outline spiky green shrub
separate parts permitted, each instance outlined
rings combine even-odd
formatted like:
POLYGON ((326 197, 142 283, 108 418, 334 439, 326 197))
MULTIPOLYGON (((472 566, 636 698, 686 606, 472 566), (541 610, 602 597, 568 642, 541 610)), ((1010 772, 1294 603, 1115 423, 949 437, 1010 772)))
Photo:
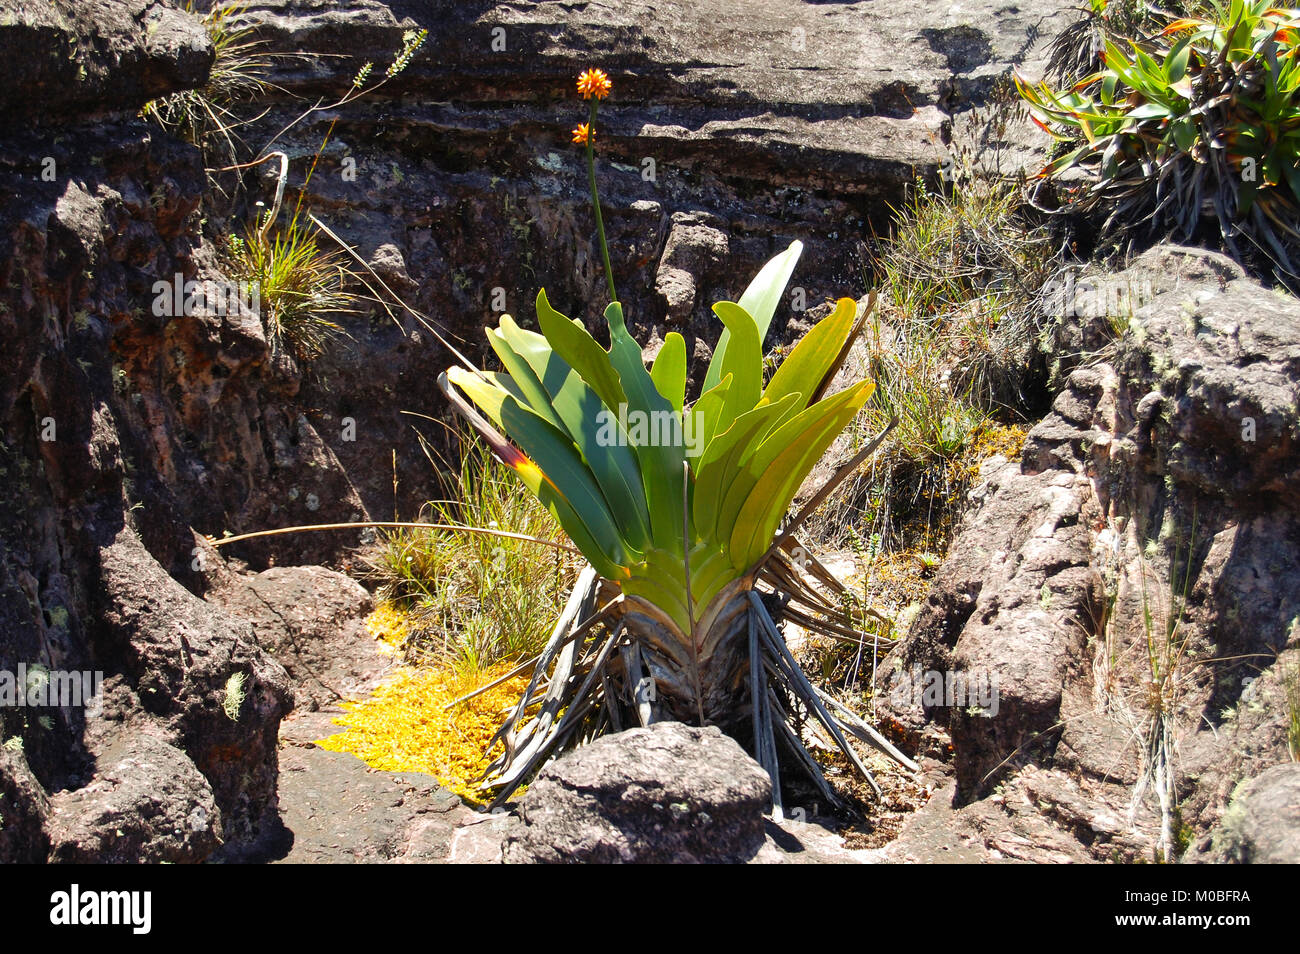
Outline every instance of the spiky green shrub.
POLYGON ((1209 14, 1170 19, 1150 40, 1128 42, 1126 48, 1107 36, 1104 41, 1104 67, 1067 89, 1016 81, 1037 122, 1069 148, 1044 171, 1050 177, 1080 165, 1092 173, 1071 205, 1081 210, 1102 212, 1107 233, 1194 238, 1207 217, 1216 224, 1226 248, 1238 259, 1263 255, 1282 279, 1295 280, 1294 256, 1300 240, 1300 34, 1300 11, 1274 7, 1266 0, 1233 0, 1212 5, 1209 14))

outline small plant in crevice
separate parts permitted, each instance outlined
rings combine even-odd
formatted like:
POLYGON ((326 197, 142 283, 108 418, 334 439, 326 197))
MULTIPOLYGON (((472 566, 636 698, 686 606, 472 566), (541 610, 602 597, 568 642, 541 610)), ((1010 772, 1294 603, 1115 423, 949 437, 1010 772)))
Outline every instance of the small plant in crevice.
POLYGON ((247 673, 238 670, 230 676, 224 686, 222 702, 222 709, 227 718, 237 722, 246 696, 246 687, 247 673))
POLYGON ((213 4, 206 12, 199 10, 194 0, 187 0, 180 8, 200 18, 213 47, 214 57, 207 80, 201 88, 180 91, 146 103, 140 113, 171 133, 202 148, 207 155, 220 155, 225 162, 234 162, 237 155, 238 128, 247 124, 231 109, 239 103, 251 101, 266 89, 267 84, 263 77, 271 64, 270 57, 258 52, 263 44, 254 38, 252 27, 236 25, 248 3, 213 4))
POLYGON ((1288 749, 1292 760, 1300 762, 1300 660, 1294 659, 1282 665, 1281 677, 1287 708, 1287 733, 1288 749))
POLYGON ((232 278, 258 286, 262 319, 272 351, 288 350, 301 364, 319 358, 330 342, 344 333, 338 317, 355 309, 355 275, 339 250, 321 248, 319 231, 294 219, 274 234, 250 230, 243 238, 231 237, 225 245, 225 268, 232 278))
POLYGON ((283 226, 278 223, 289 181, 290 161, 285 151, 269 151, 274 142, 311 115, 323 110, 336 110, 383 87, 405 70, 427 38, 427 30, 405 32, 402 45, 381 79, 372 82, 373 63, 362 64, 346 93, 328 106, 318 102, 298 116, 264 147, 262 155, 249 162, 228 166, 224 171, 239 171, 278 161, 274 200, 268 209, 258 213, 244 235, 226 237, 223 248, 226 268, 235 278, 259 285, 263 324, 273 351, 289 351, 299 363, 308 363, 321 356, 332 341, 345 333, 338 319, 354 310, 362 297, 358 289, 372 287, 349 263, 346 250, 329 229, 312 215, 306 204, 307 190, 334 132, 339 117, 334 115, 311 159, 291 213, 283 226), (327 239, 336 247, 325 246, 327 239))

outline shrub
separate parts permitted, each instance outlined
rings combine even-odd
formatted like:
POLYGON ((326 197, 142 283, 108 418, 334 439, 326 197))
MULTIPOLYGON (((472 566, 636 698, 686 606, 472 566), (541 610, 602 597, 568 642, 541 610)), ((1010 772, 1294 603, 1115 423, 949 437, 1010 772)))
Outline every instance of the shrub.
POLYGON ((1073 167, 1086 167, 1091 174, 1069 206, 1104 215, 1103 232, 1132 238, 1173 236, 1193 241, 1209 215, 1228 251, 1239 260, 1262 258, 1282 280, 1295 284, 1294 256, 1300 235, 1300 69, 1300 12, 1271 7, 1266 0, 1236 0, 1212 5, 1207 15, 1167 18, 1163 29, 1147 40, 1127 42, 1127 49, 1108 37, 1104 42, 1104 68, 1062 91, 1017 79, 1017 84, 1038 124, 1070 148, 1043 172, 1051 178, 1073 167))

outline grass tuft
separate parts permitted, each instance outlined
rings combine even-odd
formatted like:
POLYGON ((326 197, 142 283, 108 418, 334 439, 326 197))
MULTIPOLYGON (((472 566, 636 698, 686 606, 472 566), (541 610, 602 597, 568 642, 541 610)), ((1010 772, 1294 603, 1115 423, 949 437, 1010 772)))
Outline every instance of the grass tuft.
POLYGON ((261 315, 273 351, 288 349, 300 362, 309 362, 319 357, 333 340, 345 333, 335 318, 354 309, 355 296, 347 289, 355 277, 339 251, 322 249, 316 230, 295 218, 273 236, 250 231, 245 238, 233 237, 227 241, 225 258, 226 270, 233 278, 258 286, 261 315))
MULTIPOLYGON (((413 530, 388 534, 369 565, 384 597, 409 614, 410 632, 403 644, 407 657, 449 666, 461 673, 485 672, 500 662, 522 660, 541 651, 577 575, 576 557, 526 540, 435 530, 413 530)), ((531 494, 521 493, 515 476, 476 441, 466 451, 450 499, 430 502, 427 516, 430 521, 487 528, 558 541, 566 539, 555 520, 531 494)))

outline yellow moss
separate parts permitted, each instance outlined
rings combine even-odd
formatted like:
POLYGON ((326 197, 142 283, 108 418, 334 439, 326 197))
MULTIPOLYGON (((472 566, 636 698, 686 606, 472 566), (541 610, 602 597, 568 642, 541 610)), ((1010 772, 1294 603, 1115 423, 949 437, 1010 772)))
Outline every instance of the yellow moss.
POLYGON ((444 712, 444 705, 500 677, 512 667, 504 663, 480 674, 461 674, 448 669, 426 669, 400 668, 389 682, 378 688, 370 699, 345 704, 346 713, 334 721, 347 730, 320 741, 318 745, 330 751, 349 752, 375 768, 389 771, 420 772, 435 776, 443 786, 474 803, 484 801, 475 784, 487 768, 486 748, 507 710, 517 702, 527 686, 527 676, 514 677, 467 702, 444 712))
POLYGON ((387 654, 392 654, 399 650, 410 634, 408 615, 387 601, 379 605, 364 622, 367 632, 381 644, 380 649, 387 654))
POLYGON ((1009 460, 1017 460, 1021 455, 1028 432, 1025 427, 1018 425, 1005 425, 990 421, 980 427, 970 447, 955 462, 968 482, 973 482, 976 477, 983 462, 996 455, 1004 456, 1009 460))

